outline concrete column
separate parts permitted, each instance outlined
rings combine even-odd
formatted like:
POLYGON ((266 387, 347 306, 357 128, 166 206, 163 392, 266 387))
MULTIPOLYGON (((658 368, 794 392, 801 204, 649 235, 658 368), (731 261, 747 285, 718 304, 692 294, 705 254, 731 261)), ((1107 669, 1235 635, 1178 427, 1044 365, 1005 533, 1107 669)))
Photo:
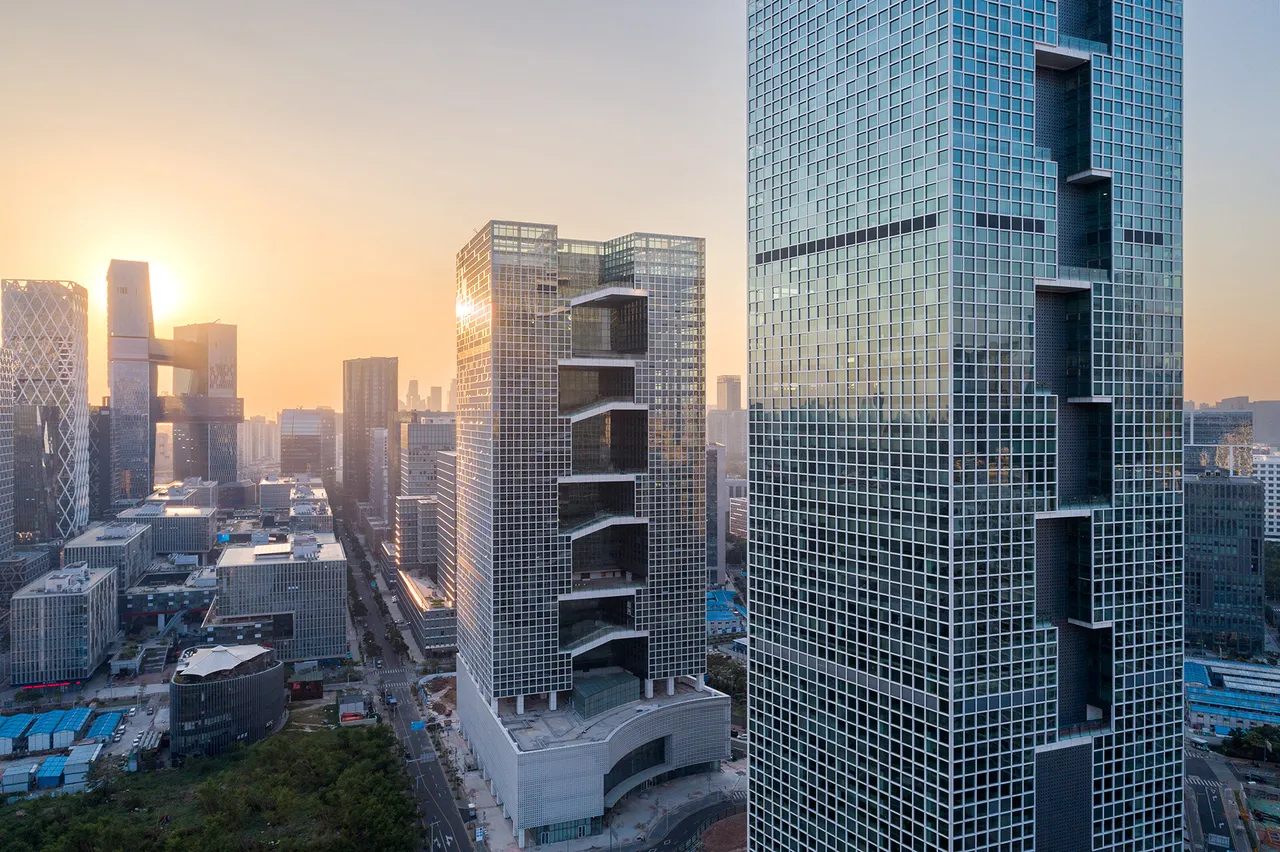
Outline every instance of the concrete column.
POLYGON ((675 693, 675 677, 667 678, 667 687, 666 691, 668 696, 673 696, 675 693))
POLYGON ((696 675, 696 682, 695 684, 697 691, 701 692, 706 691, 705 673, 696 675))
POLYGON ((524 713, 524 696, 521 694, 516 697, 516 714, 520 715, 524 713))
POLYGON ((653 679, 645 679, 645 697, 648 699, 652 699, 654 695, 654 683, 653 679))
POLYGON ((555 711, 557 708, 557 691, 552 691, 548 693, 548 705, 550 711, 555 711))
POLYGON ((498 715, 498 698, 493 698, 490 703, 492 712, 496 715, 498 715))
POLYGON ((165 613, 161 613, 156 617, 158 618, 157 625, 157 630, 163 631, 165 624, 165 613))
POLYGON ((525 848, 526 840, 526 829, 516 829, 515 831, 518 847, 522 849, 525 848))

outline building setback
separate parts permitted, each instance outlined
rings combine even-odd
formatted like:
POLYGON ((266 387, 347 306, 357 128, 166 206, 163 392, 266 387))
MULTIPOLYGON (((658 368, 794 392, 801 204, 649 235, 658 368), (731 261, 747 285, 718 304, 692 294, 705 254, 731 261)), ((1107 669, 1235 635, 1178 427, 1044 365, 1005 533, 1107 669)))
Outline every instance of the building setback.
POLYGON ((85 563, 75 563, 41 576, 15 593, 11 601, 11 642, 12 682, 16 687, 84 681, 106 660, 109 645, 118 632, 117 599, 117 571, 115 567, 90 568, 85 563))
POLYGON ((560 239, 555 226, 491 221, 459 252, 457 260, 459 409, 456 460, 456 606, 458 617, 458 711, 463 730, 504 805, 519 843, 546 843, 601 831, 605 811, 636 786, 684 773, 713 771, 728 753, 729 698, 704 686, 706 542, 705 491, 705 260, 703 239, 638 233, 601 243, 560 239))
POLYGON ((1190 646, 1206 647, 1217 652, 1251 655, 1265 648, 1264 515, 1264 486, 1257 478, 1231 476, 1222 471, 1188 478, 1184 481, 1185 545, 1186 643, 1190 646))
POLYGON ((1182 2, 1105 0, 809 3, 751 0, 748 6, 750 490, 748 721, 752 763, 748 840, 753 852, 833 852, 846 850, 1072 852, 1176 850, 1182 847, 1182 2))

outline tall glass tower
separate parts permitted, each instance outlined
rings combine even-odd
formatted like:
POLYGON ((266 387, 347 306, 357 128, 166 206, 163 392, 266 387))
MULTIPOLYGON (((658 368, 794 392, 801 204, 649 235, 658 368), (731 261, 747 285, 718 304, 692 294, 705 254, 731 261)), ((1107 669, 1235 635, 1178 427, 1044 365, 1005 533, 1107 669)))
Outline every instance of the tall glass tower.
POLYGON ((1182 845, 1181 166, 1182 3, 1175 0, 752 0, 749 13, 750 437, 752 850, 769 850, 1171 850, 1182 845))
POLYGON ((89 523, 89 439, 87 290, 70 281, 4 280, 0 285, 0 312, 3 318, 4 345, 17 357, 16 393, 16 513, 19 534, 38 540, 76 535, 89 523))

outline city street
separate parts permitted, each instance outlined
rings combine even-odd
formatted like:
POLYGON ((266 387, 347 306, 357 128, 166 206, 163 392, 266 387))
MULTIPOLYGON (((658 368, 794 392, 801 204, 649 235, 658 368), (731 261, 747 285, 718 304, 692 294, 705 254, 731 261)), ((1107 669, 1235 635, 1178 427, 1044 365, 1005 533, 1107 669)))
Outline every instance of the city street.
POLYGON ((1239 773, 1233 764, 1215 753, 1187 748, 1185 752, 1185 795, 1187 832, 1191 841, 1191 848, 1197 852, 1222 852, 1251 849, 1247 831, 1239 816, 1236 794, 1244 785, 1239 773))
MULTIPOLYGON (((347 535, 342 541, 359 588, 358 592, 368 614, 362 618, 377 642, 384 669, 377 669, 373 657, 366 660, 366 684, 381 684, 382 693, 378 697, 379 711, 391 724, 408 752, 408 770, 423 817, 431 852, 471 849, 471 845, 462 815, 457 806, 426 730, 412 730, 411 723, 423 721, 413 694, 414 668, 412 660, 397 658, 386 639, 386 626, 370 585, 371 576, 360 571, 359 566, 364 551, 354 537, 347 535), (385 705, 384 696, 388 691, 397 699, 398 709, 392 713, 385 705)), ((357 632, 363 636, 363 627, 357 632)))

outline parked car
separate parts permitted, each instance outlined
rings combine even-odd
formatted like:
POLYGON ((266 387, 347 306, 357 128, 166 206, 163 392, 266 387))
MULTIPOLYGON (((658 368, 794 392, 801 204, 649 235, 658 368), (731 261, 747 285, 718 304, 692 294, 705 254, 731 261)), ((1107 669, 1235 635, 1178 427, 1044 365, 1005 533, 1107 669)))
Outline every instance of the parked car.
POLYGON ((155 708, 153 707, 149 707, 147 711, 147 715, 154 715, 155 713, 155 708))

